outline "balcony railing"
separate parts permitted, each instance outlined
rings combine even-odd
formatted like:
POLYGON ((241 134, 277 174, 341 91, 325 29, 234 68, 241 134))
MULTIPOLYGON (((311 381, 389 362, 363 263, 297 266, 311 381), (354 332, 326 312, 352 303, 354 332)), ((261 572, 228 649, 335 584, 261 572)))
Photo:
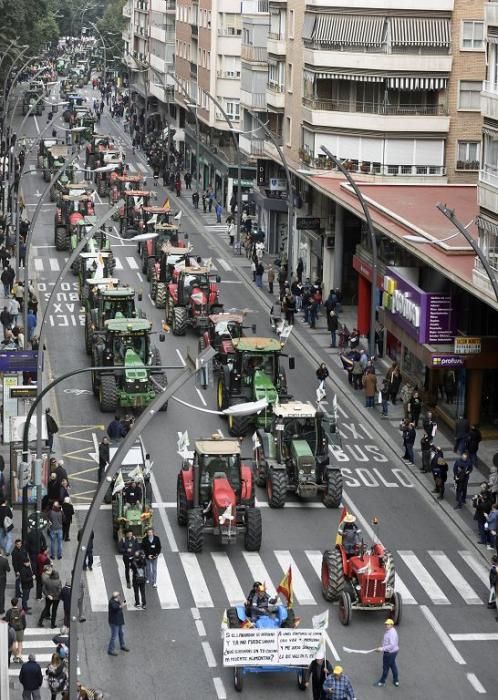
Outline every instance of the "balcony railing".
POLYGON ((233 37, 238 37, 241 35, 242 31, 241 27, 225 26, 227 27, 218 27, 218 36, 233 37))
POLYGON ((353 102, 349 100, 338 100, 303 97, 303 105, 311 109, 321 111, 333 111, 374 114, 404 116, 447 116, 448 112, 447 106, 442 104, 432 105, 396 105, 373 103, 363 103, 353 102))
POLYGON ((249 106, 253 108, 264 108, 266 104, 266 92, 261 93, 259 92, 249 91, 241 89, 240 95, 240 99, 241 103, 249 106))
POLYGON ((387 43, 379 46, 347 45, 318 42, 304 39, 304 48, 320 51, 329 51, 351 53, 396 54, 426 55, 431 56, 451 55, 451 47, 428 47, 406 46, 391 46, 387 43))
POLYGON ((148 12, 149 9, 147 0, 139 0, 135 6, 135 10, 141 11, 144 12, 148 12))
POLYGON ((285 86, 283 85, 278 84, 274 83, 267 83, 267 90, 271 91, 272 92, 280 94, 285 92, 285 86))
MULTIPOLYGON (((399 164, 383 164, 378 162, 360 161, 354 159, 346 160, 342 163, 347 170, 354 173, 361 173, 367 175, 373 175, 391 177, 401 176, 418 177, 428 176, 435 177, 441 177, 446 175, 446 167, 438 165, 421 165, 399 164)), ((299 153, 300 160, 308 167, 323 170, 337 170, 330 159, 322 155, 315 157, 310 153, 301 149, 299 153)))
POLYGON ((479 173, 479 180, 496 188, 498 188, 498 169, 490 165, 484 164, 482 168, 479 173))
POLYGON ((266 47, 255 47, 244 44, 242 44, 241 49, 241 59, 243 60, 262 63, 267 63, 267 51, 266 47))
POLYGON ((498 84, 497 82, 489 81, 483 81, 482 87, 482 91, 484 92, 493 93, 498 93, 498 84))
POLYGON ((265 143, 264 139, 253 138, 240 134, 239 140, 240 148, 244 151, 254 156, 260 156, 265 154, 265 143))
POLYGON ((240 71, 233 71, 217 70, 217 76, 218 78, 227 79, 240 79, 240 71))
POLYGON ((281 41, 285 41, 285 37, 282 33, 278 32, 268 32, 268 38, 274 40, 281 41))

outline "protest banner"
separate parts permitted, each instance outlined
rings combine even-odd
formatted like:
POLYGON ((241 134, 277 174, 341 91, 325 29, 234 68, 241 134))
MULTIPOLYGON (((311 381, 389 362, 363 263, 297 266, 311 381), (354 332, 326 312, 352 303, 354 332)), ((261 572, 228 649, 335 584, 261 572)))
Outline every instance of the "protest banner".
POLYGON ((323 631, 318 629, 226 629, 224 633, 223 656, 223 663, 224 667, 247 666, 306 666, 310 664, 323 644, 323 631))

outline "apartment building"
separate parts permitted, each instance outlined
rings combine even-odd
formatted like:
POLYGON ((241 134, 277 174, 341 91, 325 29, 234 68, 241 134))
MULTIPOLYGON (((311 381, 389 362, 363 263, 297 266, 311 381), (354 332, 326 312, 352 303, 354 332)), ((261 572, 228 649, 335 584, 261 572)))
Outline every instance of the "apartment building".
MULTIPOLYGON (((485 5, 486 37, 488 60, 486 79, 483 83, 481 97, 481 109, 483 117, 482 142, 483 151, 481 160, 482 164, 479 176, 478 191, 480 214, 478 219, 479 237, 479 243, 495 276, 498 276, 498 2, 489 0, 485 5)), ((480 261, 476 258, 475 266, 473 272, 473 281, 475 285, 493 294, 489 278, 480 261)))

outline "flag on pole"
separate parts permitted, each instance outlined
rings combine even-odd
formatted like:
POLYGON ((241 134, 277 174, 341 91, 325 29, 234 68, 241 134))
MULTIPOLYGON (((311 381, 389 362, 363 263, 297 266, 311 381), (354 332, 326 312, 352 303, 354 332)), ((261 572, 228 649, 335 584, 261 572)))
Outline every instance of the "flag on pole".
POLYGON ((128 479, 132 481, 134 480, 137 481, 142 481, 144 480, 143 473, 142 469, 140 465, 137 465, 128 475, 128 479))
POLYGON ((329 609, 322 613, 312 617, 312 625, 314 629, 321 629, 325 630, 328 629, 329 621, 329 609))
POLYGON ((230 504, 222 514, 219 518, 219 521, 220 525, 224 525, 227 520, 230 524, 234 519, 234 517, 232 514, 232 505, 230 504))
POLYGON ((162 208, 170 210, 170 201, 168 196, 167 196, 162 206, 162 208))
POLYGON ((292 578, 292 574, 291 567, 290 565, 287 572, 283 577, 276 590, 277 592, 285 597, 287 601, 287 606, 292 609, 293 605, 293 601, 292 578))
POLYGON ((112 494, 113 496, 120 491, 124 489, 125 485, 123 477, 121 471, 119 471, 113 488, 112 494))

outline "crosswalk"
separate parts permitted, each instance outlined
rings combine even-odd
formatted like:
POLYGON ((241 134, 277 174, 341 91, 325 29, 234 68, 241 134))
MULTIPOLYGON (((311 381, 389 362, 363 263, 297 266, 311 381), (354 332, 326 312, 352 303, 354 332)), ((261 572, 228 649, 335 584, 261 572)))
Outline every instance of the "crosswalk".
MULTIPOLYGON (((64 264, 67 262, 68 258, 48 257, 34 257, 33 262, 34 268, 37 273, 41 273, 60 272, 64 264)), ((115 271, 130 270, 134 272, 140 271, 140 263, 134 256, 120 256, 115 254, 115 247, 113 256, 115 263, 115 271)), ((218 261, 219 266, 226 272, 233 270, 229 263, 220 258, 218 261)), ((211 265, 210 271, 214 273, 218 271, 217 265, 211 265)), ((119 251, 119 246, 116 247, 119 251)))
MULTIPOLYGON (((49 664, 56 647, 52 640, 55 635, 59 633, 59 629, 41 628, 27 626, 25 630, 22 655, 23 660, 27 661, 29 654, 34 654, 43 671, 49 664)), ((8 673, 10 678, 18 678, 21 666, 21 663, 11 663, 8 673)))
MULTIPOLYGON (((322 554, 319 550, 292 551, 288 550, 275 550, 264 553, 229 550, 206 552, 200 555, 184 552, 167 552, 160 555, 158 562, 157 589, 148 588, 148 597, 157 601, 151 604, 163 609, 196 608, 220 608, 242 602, 254 580, 264 581, 269 595, 273 596, 283 575, 291 565, 295 601, 298 606, 321 606, 325 604, 321 594, 321 576, 322 554)), ((393 553, 396 569, 396 588, 402 596, 405 605, 482 605, 488 598, 487 570, 470 551, 458 551, 453 558, 439 550, 429 550, 415 553, 409 550, 400 550, 393 553)), ((86 581, 90 606, 93 612, 105 612, 111 591, 115 589, 118 577, 122 589, 127 590, 122 558, 117 554, 114 560, 104 562, 95 556, 93 571, 86 571, 86 581)), ((132 613, 140 613, 131 604, 128 610, 132 613)))

